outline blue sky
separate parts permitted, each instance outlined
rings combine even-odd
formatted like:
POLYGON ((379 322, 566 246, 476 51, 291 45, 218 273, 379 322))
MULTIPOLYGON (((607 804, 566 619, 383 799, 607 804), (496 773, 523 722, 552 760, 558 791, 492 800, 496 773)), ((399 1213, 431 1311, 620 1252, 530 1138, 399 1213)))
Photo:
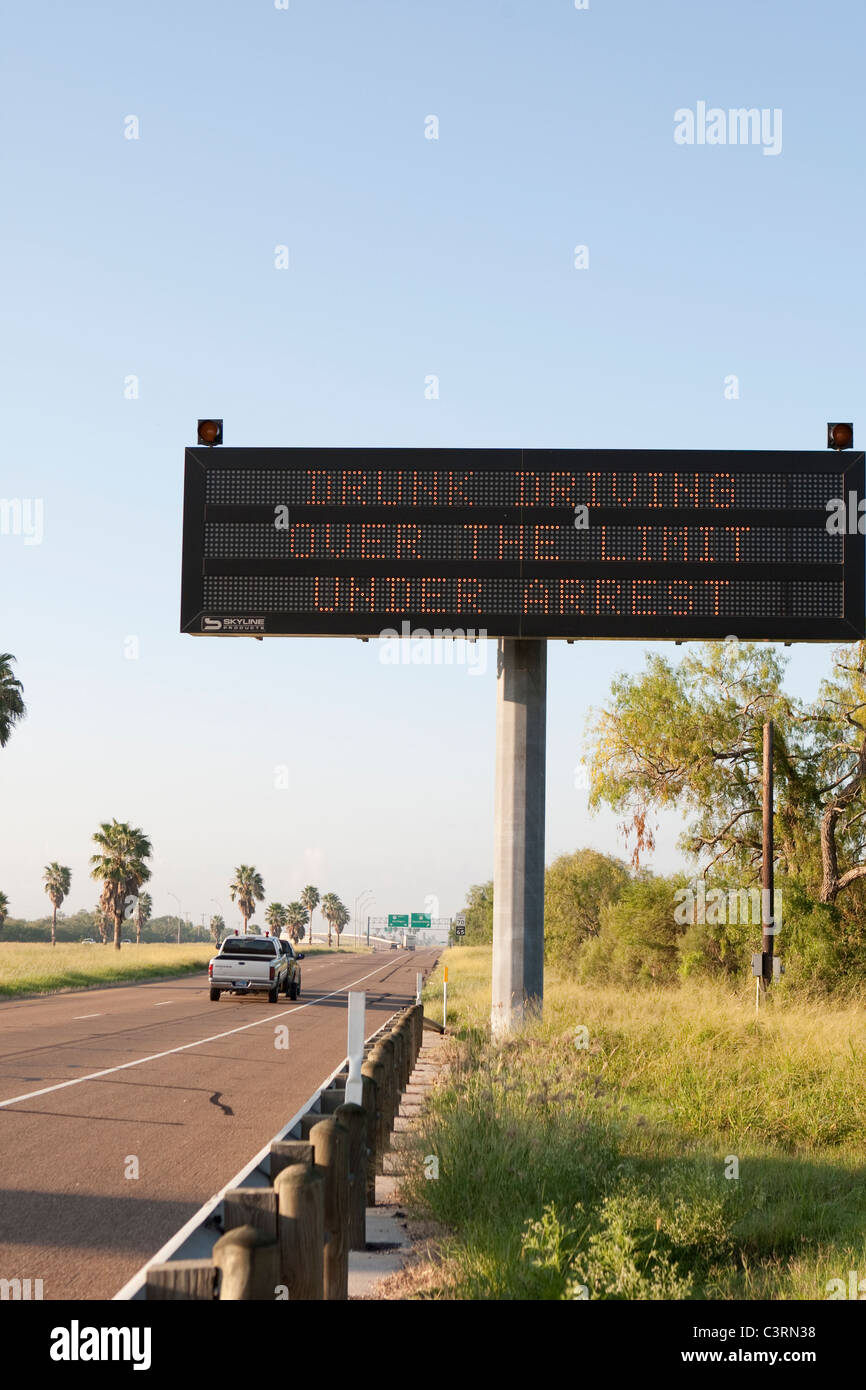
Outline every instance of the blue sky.
MULTIPOLYGON (((595 0, 582 12, 570 0, 292 1, 285 11, 266 1, 19 6, 6 22, 2 64, 4 297, 2 498, 43 499, 43 543, 0 534, 0 649, 14 652, 31 714, 0 757, 0 884, 16 917, 46 911, 40 871, 53 858, 73 867, 72 910, 97 900, 86 870, 92 831, 112 815, 142 826, 153 839, 155 911, 229 912, 227 885, 238 861, 258 864, 271 899, 290 900, 308 880, 346 900, 372 887, 376 912, 459 908, 467 885, 491 874, 495 668, 383 666, 377 644, 352 641, 196 641, 178 633, 182 460, 199 415, 223 416, 226 444, 822 448, 826 420, 862 417, 862 110, 848 60, 866 39, 866 9, 840 0, 736 0, 716 6, 595 0), (698 103, 782 110, 782 152, 768 157, 757 146, 677 146, 673 112, 698 103), (589 269, 573 268, 575 245, 589 246, 589 269), (289 270, 274 269, 275 246, 289 246, 289 270), (440 377, 439 400, 424 399, 427 375, 440 377), (727 375, 739 377, 740 399, 724 399, 727 375), (128 116, 138 117, 139 139, 123 137, 128 116), (424 138, 429 115, 439 118, 439 139, 424 138), (123 396, 128 377, 138 377, 138 399, 123 396)), ((586 844, 617 850, 614 818, 589 819, 573 778, 588 706, 601 703, 616 670, 640 670, 646 650, 636 643, 550 644, 547 857, 586 844)), ((793 649, 790 688, 808 694, 829 666, 830 647, 793 649)), ((674 866, 677 825, 665 823, 656 867, 674 866)))

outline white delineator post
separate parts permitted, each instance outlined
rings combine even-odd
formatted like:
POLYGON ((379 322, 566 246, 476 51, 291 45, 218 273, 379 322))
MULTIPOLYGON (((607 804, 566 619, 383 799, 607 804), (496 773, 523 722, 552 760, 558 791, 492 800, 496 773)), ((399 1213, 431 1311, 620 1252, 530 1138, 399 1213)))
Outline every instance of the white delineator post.
POLYGON ((345 1091, 345 1102, 361 1105, 363 1094, 362 1066, 364 1058, 365 1024, 365 991, 350 991, 348 995, 348 1041, 347 1050, 349 1070, 345 1091))
POLYGON ((423 972, 416 972, 416 1003, 422 1003, 423 978, 423 972))
POLYGON ((527 1006, 540 1010, 543 996, 543 952, 547 647, 544 640, 499 639, 497 655, 497 698, 494 860, 493 976, 491 1023, 493 1034, 504 1034, 523 1025, 527 1006))

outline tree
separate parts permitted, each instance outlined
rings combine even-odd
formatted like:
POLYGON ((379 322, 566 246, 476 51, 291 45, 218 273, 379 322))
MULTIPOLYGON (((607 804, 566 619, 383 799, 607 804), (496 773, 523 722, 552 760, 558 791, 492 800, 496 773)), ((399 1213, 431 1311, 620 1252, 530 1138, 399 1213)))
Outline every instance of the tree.
POLYGON ((619 897, 629 880, 628 868, 622 861, 590 849, 584 849, 557 858, 545 872, 544 921, 545 955, 550 962, 566 969, 575 969, 580 948, 587 939, 599 935, 603 909, 619 897))
POLYGON ((465 945, 491 944, 493 939, 493 880, 482 884, 472 885, 468 891, 466 907, 462 910, 466 916, 465 945))
POLYGON ((0 654, 0 748, 5 747, 16 723, 20 722, 26 715, 26 707, 23 700, 23 688, 21 682, 13 676, 12 666, 16 658, 8 653, 0 654))
POLYGON ((52 916, 51 939, 52 948, 56 945, 56 921, 57 911, 70 891, 71 877, 71 871, 68 867, 60 866, 57 862, 53 862, 44 869, 43 880, 45 890, 52 905, 52 916))
POLYGON ((94 924, 97 930, 102 944, 107 944, 111 927, 111 920, 100 900, 94 909, 93 914, 94 924))
POLYGON ((114 820, 102 824, 92 837, 98 852, 91 856, 91 876, 103 884, 100 903, 105 915, 114 922, 114 947, 120 951, 122 925, 125 918, 127 899, 131 896, 137 896, 141 885, 151 877, 146 861, 152 856, 151 843, 140 829, 114 820))
POLYGON ((635 835, 634 863, 642 851, 652 847, 651 813, 666 805, 690 817, 681 845, 700 863, 705 877, 719 864, 737 868, 751 880, 757 879, 761 857, 761 771, 762 727, 767 718, 774 721, 774 834, 777 866, 784 876, 802 883, 814 900, 829 904, 866 875, 866 642, 857 643, 834 653, 834 670, 811 703, 791 699, 782 693, 783 658, 753 643, 704 643, 676 668, 660 657, 650 657, 643 675, 615 680, 611 700, 592 722, 591 807, 604 802, 625 814, 624 832, 635 835))
POLYGON ((821 806, 820 824, 821 880, 819 898, 822 903, 834 903, 840 892, 866 876, 866 831, 863 826, 866 815, 866 641, 835 652, 834 674, 823 682, 815 705, 803 712, 803 721, 812 728, 817 746, 817 768, 821 806))
POLYGON ((142 927, 150 921, 152 914, 152 898, 146 891, 138 894, 136 909, 136 943, 140 944, 142 927))
POLYGON ((271 929, 273 935, 278 937, 286 924, 286 918, 287 910, 281 903, 270 903, 266 909, 265 914, 265 922, 271 929))
POLYGON ((296 943, 303 939, 308 918, 308 912, 302 901, 297 901, 289 904, 286 910, 286 921, 292 941, 296 943))
POLYGON ((320 896, 319 891, 314 885, 307 885, 302 890, 299 901, 309 915, 309 935, 312 942, 312 926, 313 914, 316 907, 320 902, 320 896))
POLYGON ((231 900, 237 902, 243 918, 245 935, 247 933, 249 918, 254 914, 256 901, 264 901, 265 894, 262 879, 255 867, 242 864, 236 868, 234 879, 230 886, 231 900))
POLYGON ((224 920, 221 914, 215 914, 210 918, 209 929, 214 944, 218 945, 222 934, 226 929, 224 920))
POLYGON ((653 877, 645 874, 626 883, 618 897, 602 910, 600 931, 597 937, 588 939, 580 954, 581 967, 585 977, 613 981, 627 985, 636 983, 675 984, 680 972, 680 945, 687 929, 677 923, 674 912, 675 892, 680 880, 653 877))
POLYGON ((1 931, 8 915, 8 898, 6 894, 0 891, 0 929, 1 931))
POLYGON ((334 925, 337 938, 337 950, 339 950, 339 941, 343 930, 350 920, 351 916, 349 911, 342 901, 338 900, 337 909, 334 918, 334 925))
POLYGON ((321 901, 321 910, 328 924, 328 946, 332 946, 332 930, 341 905, 339 897, 335 893, 329 892, 322 896, 321 901))
POLYGON ((620 676, 613 682, 610 704, 593 715, 590 727, 590 807, 606 803, 625 817, 620 827, 627 845, 633 836, 632 864, 637 868, 642 854, 654 848, 653 813, 666 806, 688 818, 680 846, 703 866, 704 874, 719 863, 756 877, 761 857, 761 796, 762 732, 765 721, 773 718, 776 728, 775 790, 779 823, 777 846, 784 869, 800 862, 802 814, 808 811, 811 790, 804 775, 804 737, 793 704, 782 692, 783 659, 770 649, 746 642, 702 643, 675 667, 665 658, 651 654, 644 672, 636 677, 620 676))

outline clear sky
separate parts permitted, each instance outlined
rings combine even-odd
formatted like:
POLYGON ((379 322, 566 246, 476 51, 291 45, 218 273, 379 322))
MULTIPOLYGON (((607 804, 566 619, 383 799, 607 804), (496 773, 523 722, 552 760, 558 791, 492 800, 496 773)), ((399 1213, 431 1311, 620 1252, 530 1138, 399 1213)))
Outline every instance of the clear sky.
MULTIPOLYGON (((178 634, 182 463, 199 415, 223 416, 227 445, 305 445, 822 448, 827 419, 854 419, 863 446, 863 112, 852 58, 864 50, 866 7, 852 0, 729 0, 724 4, 594 0, 582 11, 570 0, 289 0, 151 0, 147 2, 17 5, 3 26, 3 429, 0 498, 43 500, 43 539, 0 534, 0 650, 14 653, 30 712, 0 757, 0 882, 15 917, 45 913, 42 867, 55 858, 74 870, 69 910, 95 904, 99 888, 86 877, 92 830, 111 816, 143 827, 154 843, 154 911, 230 912, 227 886, 237 862, 257 864, 270 899, 291 900, 308 880, 346 900, 372 888, 377 912, 460 908, 468 884, 491 876, 495 666, 383 666, 379 644, 347 640, 199 641, 178 634), (782 111, 781 148, 675 143, 674 111, 698 106, 782 111), (589 268, 574 269, 574 246, 589 247, 589 268), (738 376, 739 399, 725 399, 725 377, 738 376), (424 398, 428 375, 439 376, 439 399, 424 398), (278 245, 289 247, 289 269, 274 268, 278 245)), ((621 853, 612 816, 590 820, 574 775, 588 706, 602 702, 614 672, 643 666, 638 643, 550 644, 547 857, 588 844, 621 853)), ((791 688, 809 693, 829 665, 830 647, 793 649, 791 688)), ((666 822, 655 866, 674 867, 677 823, 666 822)))

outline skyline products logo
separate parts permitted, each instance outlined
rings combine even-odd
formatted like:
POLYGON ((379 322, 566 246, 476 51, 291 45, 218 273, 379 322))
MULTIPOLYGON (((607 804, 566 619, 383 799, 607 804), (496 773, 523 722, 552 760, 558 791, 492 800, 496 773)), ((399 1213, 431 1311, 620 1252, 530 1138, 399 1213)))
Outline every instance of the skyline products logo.
POLYGON ((726 111, 722 108, 710 107, 703 101, 698 101, 694 112, 689 108, 678 108, 674 114, 674 142, 680 145, 762 145, 762 154, 775 156, 782 152, 782 109, 737 108, 726 111))
POLYGON ((243 634, 264 634, 266 630, 264 617, 238 617, 230 616, 218 617, 204 616, 202 620, 201 631, 206 633, 243 634))
POLYGON ((134 1371, 147 1370, 151 1367, 151 1349, 152 1331, 150 1327, 109 1327, 81 1326, 77 1319, 72 1319, 69 1327, 59 1326, 52 1329, 49 1355, 53 1361, 116 1361, 132 1362, 134 1371))

